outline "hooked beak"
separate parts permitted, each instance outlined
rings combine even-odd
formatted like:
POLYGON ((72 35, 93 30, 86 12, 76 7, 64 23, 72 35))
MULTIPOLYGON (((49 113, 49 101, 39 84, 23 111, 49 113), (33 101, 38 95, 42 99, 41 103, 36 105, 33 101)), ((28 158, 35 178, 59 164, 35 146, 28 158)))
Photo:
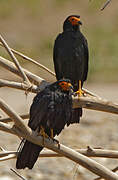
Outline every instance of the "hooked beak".
POLYGON ((82 25, 82 23, 79 19, 78 24, 81 25, 82 25))
POLYGON ((71 83, 68 83, 68 90, 72 90, 70 91, 73 92, 73 87, 71 83))

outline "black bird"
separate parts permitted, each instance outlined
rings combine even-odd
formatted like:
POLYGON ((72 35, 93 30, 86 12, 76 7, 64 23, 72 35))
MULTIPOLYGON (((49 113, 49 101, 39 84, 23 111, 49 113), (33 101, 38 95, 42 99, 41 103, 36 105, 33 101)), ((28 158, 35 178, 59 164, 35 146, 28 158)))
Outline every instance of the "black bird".
MULTIPOLYGON (((63 27, 63 32, 58 35, 55 41, 53 52, 53 58, 57 81, 63 78, 67 78, 70 79, 74 88, 74 91, 78 91, 77 92, 80 97, 83 92, 82 90, 83 82, 87 79, 88 69, 88 61, 89 57, 88 52, 88 46, 87 41, 83 34, 80 31, 80 25, 82 25, 82 23, 80 20, 80 16, 78 15, 72 15, 68 17, 67 18, 64 22, 63 27)), ((82 117, 82 108, 78 108, 73 110, 73 117, 71 121, 73 121, 70 123, 79 123, 80 117, 81 115, 82 117)))
MULTIPOLYGON (((46 88, 38 93, 34 98, 33 102, 30 109, 30 117, 28 125, 31 129, 35 131, 35 130, 39 132, 40 135, 43 135, 43 137, 47 137, 48 136, 52 138, 56 135, 59 135, 66 124, 67 126, 70 124, 70 120, 72 115, 72 86, 70 82, 71 81, 66 79, 64 80, 60 80, 50 85, 46 86, 46 88)), ((24 139, 23 139, 18 149, 18 155, 16 164, 16 168, 19 169, 24 169, 26 166, 30 169, 32 169, 43 147, 32 143, 24 139)))

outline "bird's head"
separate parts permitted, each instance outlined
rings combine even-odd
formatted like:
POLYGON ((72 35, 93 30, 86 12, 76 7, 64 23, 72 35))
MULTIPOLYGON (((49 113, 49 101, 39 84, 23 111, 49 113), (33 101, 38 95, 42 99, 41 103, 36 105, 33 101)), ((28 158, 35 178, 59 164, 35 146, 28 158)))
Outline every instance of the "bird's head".
POLYGON ((80 27, 81 24, 82 26, 82 22, 80 20, 80 16, 78 15, 70 15, 72 16, 68 16, 64 22, 63 27, 63 29, 64 31, 70 29, 77 31, 80 27))
POLYGON ((65 79, 61 79, 63 80, 60 80, 56 82, 58 87, 63 91, 68 91, 66 92, 71 91, 73 90, 73 87, 70 81, 71 80, 65 79))

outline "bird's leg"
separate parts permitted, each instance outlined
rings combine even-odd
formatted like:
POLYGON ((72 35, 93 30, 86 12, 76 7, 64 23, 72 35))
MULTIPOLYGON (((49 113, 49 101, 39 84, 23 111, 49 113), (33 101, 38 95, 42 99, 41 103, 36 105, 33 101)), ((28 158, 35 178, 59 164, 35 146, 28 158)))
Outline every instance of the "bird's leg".
POLYGON ((53 140, 54 136, 53 133, 53 129, 51 127, 51 136, 50 136, 53 140))
POLYGON ((84 92, 83 90, 82 92, 81 81, 80 79, 79 82, 79 87, 78 91, 75 92, 78 94, 78 97, 81 97, 84 92))
POLYGON ((43 146, 44 144, 44 140, 45 138, 49 138, 50 137, 46 134, 43 126, 41 126, 40 129, 39 135, 43 136, 43 146))
POLYGON ((58 144, 58 148, 60 148, 60 144, 58 140, 54 139, 54 135, 52 127, 50 130, 51 132, 50 138, 55 142, 58 144))

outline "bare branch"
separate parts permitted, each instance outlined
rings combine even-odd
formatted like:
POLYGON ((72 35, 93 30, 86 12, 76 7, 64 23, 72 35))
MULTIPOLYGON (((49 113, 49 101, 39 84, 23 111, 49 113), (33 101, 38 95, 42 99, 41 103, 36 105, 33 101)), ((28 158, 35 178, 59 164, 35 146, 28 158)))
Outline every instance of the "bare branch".
MULTIPOLYGON (((75 149, 75 151, 80 153, 88 157, 103 158, 118 158, 118 151, 111 150, 97 149, 92 149, 92 151, 90 151, 87 149, 75 149)), ((63 155, 55 153, 55 152, 48 150, 46 150, 42 152, 39 157, 41 158, 48 157, 64 157, 63 155)), ((1 162, 1 158, 5 158, 6 157, 8 159, 9 159, 9 155, 13 155, 13 158, 16 158, 17 154, 17 151, 8 151, 4 150, 6 151, 1 151, 0 154, 0 160, 1 162)), ((111 171, 115 172, 117 169, 118 171, 118 167, 113 170, 111 171)), ((5 161, 7 159, 4 159, 4 160, 5 161)), ((0 125, 1 127, 1 123, 0 125)), ((10 158, 11 160, 11 157, 10 158)))
MULTIPOLYGON (((10 118, 1 118, 0 121, 1 122, 7 123, 12 121, 12 119, 10 118)), ((29 113, 27 114, 20 115, 21 118, 24 119, 28 119, 29 117, 29 113)))
POLYGON ((101 97, 94 93, 85 88, 82 88, 82 89, 86 94, 94 97, 102 99, 101 98, 101 97))
MULTIPOLYGON (((55 73, 53 72, 49 69, 43 65, 29 57, 25 55, 24 54, 17 51, 11 48, 10 48, 13 53, 23 58, 24 59, 29 61, 38 66, 52 75, 55 76, 55 73)), ((0 45, 1 46, 3 47, 3 45, 1 42, 0 45)))
POLYGON ((17 89, 24 90, 25 91, 26 89, 29 93, 30 92, 36 93, 38 90, 37 91, 37 86, 35 85, 31 85, 30 89, 29 87, 28 89, 29 86, 27 84, 18 82, 11 81, 0 79, 0 87, 8 87, 17 89))
POLYGON ((112 0, 107 0, 103 6, 100 10, 103 11, 108 5, 111 1, 112 0))
POLYGON ((1 130, 8 133, 15 135, 16 135, 16 131, 15 133, 13 126, 10 125, 2 122, 0 122, 0 130, 1 130))
MULTIPOLYGON (((113 169, 112 168, 112 172, 114 172, 118 171, 118 167, 117 167, 113 169)), ((100 177, 98 177, 93 180, 102 180, 104 178, 100 177)))
MULTIPOLYGON (((71 160, 72 160, 77 163, 78 163, 92 172, 100 176, 109 180, 116 180, 118 179, 118 175, 112 172, 103 166, 93 160, 92 160, 81 154, 76 152, 77 151, 71 150, 72 149, 66 147, 63 145, 58 146, 55 142, 50 139, 50 140, 45 138, 44 140, 43 137, 39 136, 35 136, 37 135, 31 131, 31 129, 24 124, 22 118, 19 117, 9 106, 5 104, 3 100, 0 99, 0 108, 6 112, 14 121, 16 124, 17 125, 13 127, 13 129, 18 137, 19 136, 20 136, 30 141, 35 144, 42 145, 43 145, 43 139, 44 141, 45 147, 46 147, 66 157, 71 160)), ((1 123, 4 124, 6 123, 1 123)))
POLYGON ((7 51, 14 62, 21 75, 21 77, 22 77, 24 82, 28 84, 30 87, 31 85, 31 84, 29 80, 24 72, 17 59, 16 58, 8 45, 1 35, 0 36, 0 40, 7 51))
MULTIPOLYGON (((76 108, 81 107, 94 110, 102 111, 111 113, 118 114, 118 104, 113 103, 109 101, 105 100, 104 99, 91 96, 81 97, 78 99, 78 96, 74 97, 73 98, 73 108, 76 108)), ((26 90, 27 88, 27 84, 25 87, 25 84, 20 83, 12 82, 5 80, 1 80, 0 78, 0 86, 2 86, 6 85, 10 87, 19 89, 26 90)), ((37 86, 33 85, 31 89, 28 89, 29 92, 36 92, 34 93, 38 92, 37 86)))
MULTIPOLYGON (((45 146, 50 149, 58 153, 79 164, 86 168, 92 172, 109 180, 116 180, 118 179, 118 175, 112 172, 106 168, 95 161, 86 157, 79 153, 78 153, 75 151, 61 144, 60 143, 60 147, 58 147, 58 145, 53 141, 45 138, 45 146)), ((34 143, 40 145, 43 143, 43 138, 38 136, 37 137, 32 135, 29 136, 25 139, 29 140, 34 143)), ((21 135, 21 132, 16 130, 18 137, 19 135, 24 137, 25 137, 24 134, 21 135)))
MULTIPOLYGON (((0 56, 0 65, 6 69, 12 72, 16 75, 20 76, 21 78, 21 75, 17 69, 14 65, 13 63, 8 60, 7 60, 4 58, 0 56)), ((29 79, 29 80, 35 84, 39 85, 42 81, 43 81, 45 80, 36 75, 23 68, 23 70, 29 79)))
POLYGON ((29 129, 23 122, 22 118, 9 106, 0 98, 0 107, 7 115, 11 117, 11 119, 16 123, 14 124, 22 130, 20 131, 26 132, 24 133, 29 134, 29 130, 28 132, 29 129))
POLYGON ((17 171, 12 168, 10 170, 13 172, 19 177, 23 180, 27 180, 22 176, 17 172, 17 171))
POLYGON ((86 96, 88 97, 80 97, 79 100, 77 96, 75 97, 73 97, 73 108, 83 107, 84 108, 95 110, 106 112, 117 114, 118 114, 118 104, 113 103, 109 101, 101 99, 102 98, 90 97, 86 96))

